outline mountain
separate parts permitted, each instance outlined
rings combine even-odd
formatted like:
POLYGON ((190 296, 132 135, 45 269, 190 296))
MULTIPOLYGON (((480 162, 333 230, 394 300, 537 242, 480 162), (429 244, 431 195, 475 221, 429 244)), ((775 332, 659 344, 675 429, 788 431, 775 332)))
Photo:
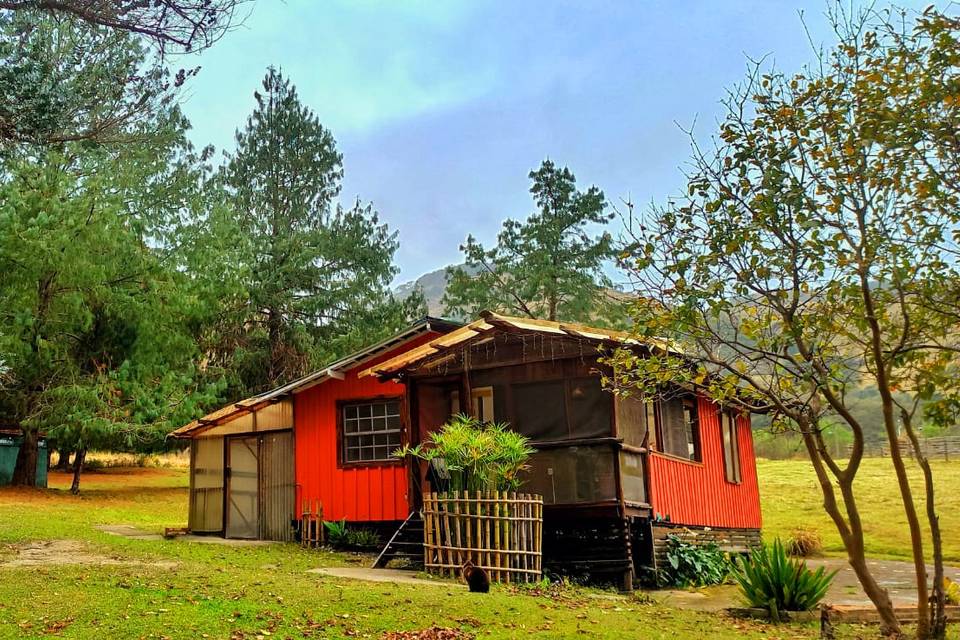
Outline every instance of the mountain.
MULTIPOLYGON (((419 287, 423 292, 427 304, 429 316, 444 317, 444 306, 441 302, 447 286, 447 276, 446 271, 448 266, 425 274, 413 281, 409 281, 398 285, 394 289, 394 294, 400 299, 404 299, 410 295, 419 287)), ((453 266, 464 267, 462 264, 453 266)))

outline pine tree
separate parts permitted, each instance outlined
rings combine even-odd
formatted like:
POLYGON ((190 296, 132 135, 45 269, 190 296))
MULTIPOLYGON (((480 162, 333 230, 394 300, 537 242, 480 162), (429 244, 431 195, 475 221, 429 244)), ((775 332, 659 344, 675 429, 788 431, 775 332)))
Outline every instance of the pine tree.
POLYGON ((611 283, 603 268, 614 256, 613 239, 605 232, 592 236, 590 227, 606 225, 613 216, 605 212, 607 205, 602 191, 594 185, 585 191, 578 191, 574 174, 567 167, 559 168, 551 160, 545 160, 539 169, 529 173, 532 184, 530 191, 539 210, 523 222, 509 219, 504 222, 495 247, 488 250, 471 235, 461 247, 466 265, 448 269, 448 285, 443 300, 448 314, 471 317, 483 309, 533 318, 574 321, 605 321, 611 283))
POLYGON ((189 303, 183 297, 183 276, 164 263, 161 252, 150 244, 159 235, 153 206, 166 210, 178 189, 179 162, 171 158, 189 153, 179 117, 174 111, 163 125, 165 135, 137 145, 125 144, 113 148, 73 144, 60 148, 41 148, 5 159, 3 168, 6 179, 0 183, 0 270, 6 275, 0 282, 0 356, 4 369, 0 399, 0 415, 21 427, 24 436, 13 478, 14 484, 34 484, 38 433, 45 432, 62 446, 80 452, 91 447, 132 450, 155 446, 169 430, 194 416, 199 405, 211 402, 219 391, 215 386, 199 389, 195 373, 196 347, 187 327, 189 303))
POLYGON ((220 359, 232 369, 245 391, 259 390, 300 376, 325 360, 398 328, 422 308, 422 299, 401 303, 393 300, 388 286, 397 271, 392 261, 398 245, 396 232, 391 231, 370 205, 357 202, 348 209, 336 203, 342 176, 342 157, 329 130, 322 125, 315 114, 300 101, 295 88, 277 69, 269 68, 260 91, 255 93, 256 108, 236 137, 237 148, 220 171, 215 186, 223 189, 225 210, 220 212, 219 230, 235 234, 229 240, 215 243, 227 247, 241 271, 246 301, 234 316, 230 353, 220 359))
POLYGON ((0 351, 0 421, 19 426, 24 434, 12 482, 34 485, 38 434, 44 431, 62 445, 78 451, 90 445, 132 449, 158 441, 166 431, 196 415, 199 404, 207 404, 218 391, 215 384, 200 389, 195 373, 196 349, 189 331, 191 301, 184 294, 185 277, 165 261, 165 230, 197 190, 197 160, 185 139, 186 121, 168 101, 163 71, 145 62, 145 51, 134 36, 41 16, 31 20, 0 18, 0 56, 10 68, 0 74, 0 86, 11 88, 12 101, 0 108, 0 137, 17 144, 0 144, 0 351), (37 99, 27 105, 18 99, 25 95, 37 99), (45 88, 31 95, 29 83, 45 88), (107 135, 89 136, 92 127, 107 135))

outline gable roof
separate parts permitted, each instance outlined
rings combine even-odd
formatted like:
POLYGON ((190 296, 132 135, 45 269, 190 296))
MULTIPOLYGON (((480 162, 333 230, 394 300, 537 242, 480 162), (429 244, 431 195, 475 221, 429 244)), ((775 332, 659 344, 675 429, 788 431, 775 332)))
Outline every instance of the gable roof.
POLYGON ((432 332, 446 333, 462 325, 452 321, 426 316, 391 337, 349 355, 305 376, 270 390, 225 406, 171 432, 168 437, 179 438, 188 438, 208 429, 228 422, 242 415, 256 411, 268 405, 278 402, 286 396, 300 392, 330 379, 342 379, 345 373, 388 351, 424 334, 432 332))
POLYGON ((405 369, 484 337, 495 331, 509 331, 550 335, 583 339, 599 343, 610 343, 623 346, 640 347, 666 350, 673 350, 665 340, 641 342, 632 337, 626 332, 587 326, 581 324, 521 318, 501 315, 485 310, 479 319, 436 339, 361 371, 357 376, 362 377, 375 375, 384 378, 395 377, 405 369))

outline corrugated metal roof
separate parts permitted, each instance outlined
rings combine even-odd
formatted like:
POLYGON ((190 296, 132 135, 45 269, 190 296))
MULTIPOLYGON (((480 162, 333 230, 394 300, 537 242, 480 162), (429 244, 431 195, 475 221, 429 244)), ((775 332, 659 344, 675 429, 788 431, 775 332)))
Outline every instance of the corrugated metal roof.
POLYGON ((498 329, 538 333, 561 336, 575 337, 600 342, 608 342, 631 346, 645 346, 666 351, 672 350, 665 341, 640 342, 625 332, 587 326, 579 324, 520 318, 501 315, 486 311, 481 313, 481 318, 426 344, 399 355, 360 372, 359 377, 374 375, 385 377, 393 376, 407 368, 455 347, 462 346, 498 329))
POLYGON ((285 396, 305 390, 330 378, 341 378, 343 373, 375 357, 382 352, 429 331, 442 331, 449 328, 459 326, 459 323, 428 316, 391 337, 371 346, 356 352, 329 365, 289 383, 225 406, 171 432, 169 436, 175 438, 188 438, 196 431, 220 424, 278 401, 285 396))

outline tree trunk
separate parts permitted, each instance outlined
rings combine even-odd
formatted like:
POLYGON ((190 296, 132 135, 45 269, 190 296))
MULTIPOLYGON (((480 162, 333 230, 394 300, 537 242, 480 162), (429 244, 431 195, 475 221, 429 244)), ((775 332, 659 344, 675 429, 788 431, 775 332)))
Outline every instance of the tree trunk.
POLYGON ((271 309, 268 314, 269 362, 268 369, 269 385, 272 386, 278 384, 281 377, 281 373, 283 365, 283 345, 281 345, 281 337, 282 331, 280 313, 271 309))
POLYGON ((57 470, 62 471, 68 471, 72 468, 70 462, 70 457, 72 453, 69 449, 59 449, 59 455, 56 467, 57 470))
POLYGON ((930 637, 940 640, 946 637, 946 602, 942 534, 935 503, 935 492, 931 467, 914 430, 911 416, 906 410, 901 411, 902 422, 915 454, 915 458, 923 473, 925 496, 925 509, 931 532, 931 539, 933 554, 934 575, 930 599, 930 637))
POLYGON ((816 427, 811 425, 801 425, 801 434, 816 474, 824 500, 823 504, 826 512, 834 522, 840 535, 848 556, 848 563, 854 571, 865 593, 874 605, 881 619, 881 632, 886 636, 892 638, 902 638, 902 631, 887 590, 880 585, 872 574, 867 563, 863 533, 860 523, 859 511, 852 488, 853 477, 836 478, 850 522, 841 513, 833 483, 824 463, 822 452, 813 431, 816 427))
MULTIPOLYGON (((879 321, 871 287, 869 268, 873 255, 864 255, 862 249, 858 248, 860 290, 864 306, 864 318, 870 330, 869 354, 865 358, 868 369, 872 367, 881 401, 884 428, 891 450, 891 461, 893 465, 910 534, 918 601, 917 606, 918 619, 916 633, 917 640, 924 640, 930 637, 930 622, 929 591, 923 545, 923 535, 906 468, 899 446, 895 410, 895 403, 890 387, 890 366, 883 341, 884 333, 879 321)), ((858 228, 863 238, 868 236, 862 213, 858 213, 858 228)))
POLYGON ((918 618, 916 637, 920 640, 929 639, 929 592, 925 559, 923 549, 923 536, 910 485, 892 418, 892 405, 890 409, 891 415, 887 416, 887 401, 893 402, 891 398, 884 398, 885 394, 881 391, 884 407, 885 424, 891 452, 891 459, 894 469, 909 530, 918 598, 917 606, 918 618))
POLYGON ((75 453, 73 465, 73 478, 70 490, 71 493, 75 495, 79 493, 80 482, 80 478, 87 450, 81 446, 75 453))
POLYGON ((36 487, 36 481, 38 458, 38 447, 39 435, 35 429, 24 429, 11 482, 12 486, 21 486, 36 487))

